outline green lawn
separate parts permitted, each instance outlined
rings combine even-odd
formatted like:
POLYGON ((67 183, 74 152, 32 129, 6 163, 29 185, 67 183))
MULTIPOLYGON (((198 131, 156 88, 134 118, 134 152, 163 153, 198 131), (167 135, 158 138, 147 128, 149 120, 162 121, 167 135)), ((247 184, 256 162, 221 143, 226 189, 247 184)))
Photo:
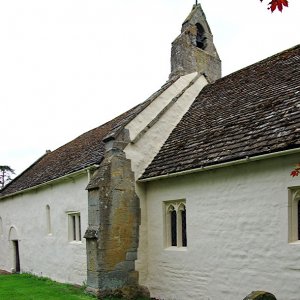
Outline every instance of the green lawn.
MULTIPOLYGON (((84 287, 76 287, 71 285, 58 283, 46 278, 37 277, 32 275, 26 274, 14 274, 10 275, 0 275, 0 300, 52 300, 56 299, 71 300, 81 299, 86 300, 94 300, 97 298, 84 294, 84 287)), ((111 300, 115 300, 117 299, 108 298, 111 300)))

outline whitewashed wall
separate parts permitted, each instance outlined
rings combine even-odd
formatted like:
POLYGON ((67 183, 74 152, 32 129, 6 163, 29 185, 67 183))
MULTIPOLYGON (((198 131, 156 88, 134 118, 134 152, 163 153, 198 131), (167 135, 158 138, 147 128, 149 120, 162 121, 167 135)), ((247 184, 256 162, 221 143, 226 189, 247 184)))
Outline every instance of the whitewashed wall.
POLYGON ((206 300, 241 300, 253 290, 264 290, 274 293, 278 300, 299 300, 300 264, 300 243, 288 244, 288 187, 300 186, 300 178, 291 178, 289 174, 294 164, 300 160, 300 155, 291 156, 249 163, 200 173, 147 183, 148 244, 148 279, 141 283, 148 286, 152 296, 162 299, 172 299, 185 300, 189 299, 206 300), (187 220, 187 235, 188 245, 185 251, 164 249, 163 201, 186 198, 187 220))
MULTIPOLYGON (((204 76, 200 76, 181 96, 159 119, 137 142, 128 144, 124 150, 127 158, 131 159, 131 163, 132 169, 135 173, 135 178, 138 179, 142 174, 145 169, 153 159, 170 134, 190 107, 196 97, 202 89, 208 82, 204 76)), ((156 117, 172 100, 175 97, 188 86, 191 81, 196 77, 197 73, 193 73, 181 77, 172 85, 158 97, 143 111, 126 126, 129 131, 132 140, 144 129, 146 125, 156 117)), ((140 199, 141 213, 141 221, 138 254, 138 259, 135 264, 136 268, 139 272, 139 277, 141 282, 145 281, 147 274, 147 215, 145 201, 145 193, 143 185, 136 184, 136 192, 140 199)))
POLYGON ((0 201, 0 217, 2 218, 3 230, 3 234, 0 238, 0 268, 9 271, 14 267, 13 252, 13 248, 9 238, 9 231, 12 225, 16 229, 19 241, 20 259, 21 272, 29 272, 41 276, 45 276, 61 282, 65 282, 81 284, 86 280, 86 253, 85 240, 83 236, 88 224, 87 201, 87 192, 85 189, 88 182, 88 176, 85 174, 74 178, 61 181, 56 184, 9 198, 0 201), (70 242, 68 239, 68 218, 67 211, 79 211, 81 215, 81 222, 82 242, 70 242), (50 205, 51 213, 52 234, 48 235, 47 228, 46 205, 50 205))

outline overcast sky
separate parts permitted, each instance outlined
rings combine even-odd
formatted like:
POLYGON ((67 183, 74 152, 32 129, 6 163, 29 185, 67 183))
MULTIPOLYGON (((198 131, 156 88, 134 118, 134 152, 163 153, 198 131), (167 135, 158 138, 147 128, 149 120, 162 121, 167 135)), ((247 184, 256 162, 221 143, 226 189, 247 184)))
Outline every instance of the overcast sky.
MULTIPOLYGON (((143 101, 167 81, 170 70, 170 44, 180 32, 181 25, 196 1, 190 0, 84 0, 0 0, 0 72, 1 128, 0 165, 8 165, 15 169, 18 174, 45 153, 46 149, 54 150, 86 131, 98 126, 143 101)), ((214 42, 222 62, 223 76, 295 45, 299 43, 300 13, 300 0, 290 0, 290 6, 281 13, 276 11, 272 14, 266 9, 268 0, 262 3, 258 0, 232 0, 228 1, 212 0, 202 0, 201 3, 214 37, 214 42)))

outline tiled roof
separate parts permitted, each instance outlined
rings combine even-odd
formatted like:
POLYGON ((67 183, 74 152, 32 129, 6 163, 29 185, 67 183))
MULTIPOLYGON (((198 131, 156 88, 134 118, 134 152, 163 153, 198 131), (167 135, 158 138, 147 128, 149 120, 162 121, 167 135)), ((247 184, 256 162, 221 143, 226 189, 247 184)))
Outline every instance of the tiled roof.
POLYGON ((178 79, 178 77, 169 81, 164 85, 147 100, 110 121, 102 125, 83 134, 52 152, 47 153, 39 159, 0 191, 0 198, 50 181, 72 173, 101 162, 104 154, 104 139, 112 137, 116 134, 128 123, 156 98, 160 94, 164 91, 178 79))
POLYGON ((300 45, 294 47, 234 73, 220 79, 213 84, 207 85, 200 93, 188 111, 167 140, 157 155, 145 171, 141 178, 148 178, 217 164, 236 160, 247 157, 276 152, 300 147, 300 45))
POLYGON ((4 189, 0 191, 0 196, 2 196, 20 191, 46 182, 74 172, 94 164, 99 164, 102 159, 104 151, 104 144, 102 140, 110 131, 122 118, 121 116, 101 126, 87 132, 61 147, 52 152, 47 153, 39 159, 9 184, 4 189))

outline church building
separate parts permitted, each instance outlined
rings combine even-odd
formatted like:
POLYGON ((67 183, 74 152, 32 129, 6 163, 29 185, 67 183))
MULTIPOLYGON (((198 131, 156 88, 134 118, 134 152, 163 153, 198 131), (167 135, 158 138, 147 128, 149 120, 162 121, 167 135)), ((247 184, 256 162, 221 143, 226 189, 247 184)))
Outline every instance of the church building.
POLYGON ((300 44, 221 78, 221 62, 213 41, 213 36, 200 4, 196 4, 182 25, 181 32, 171 45, 171 73, 166 83, 142 103, 106 123, 83 134, 54 151, 48 151, 0 191, 0 269, 12 272, 27 272, 65 282, 77 284, 86 283, 88 291, 97 295, 149 295, 158 299, 173 300, 241 300, 252 291, 261 290, 273 293, 278 300, 299 300, 300 260, 300 177, 291 177, 290 172, 300 160, 300 44))

